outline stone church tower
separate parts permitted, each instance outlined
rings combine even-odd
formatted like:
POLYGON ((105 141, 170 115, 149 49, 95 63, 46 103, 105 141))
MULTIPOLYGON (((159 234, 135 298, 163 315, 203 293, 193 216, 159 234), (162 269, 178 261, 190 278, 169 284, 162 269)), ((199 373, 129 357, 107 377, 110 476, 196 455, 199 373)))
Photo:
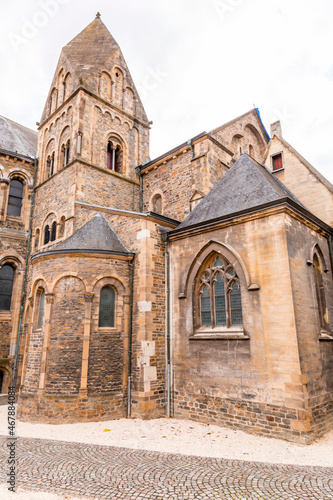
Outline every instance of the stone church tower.
MULTIPOLYGON (((58 421, 59 416, 68 420, 125 415, 127 410, 127 393, 130 377, 129 351, 137 359, 143 358, 135 364, 135 389, 138 394, 133 412, 157 411, 164 398, 164 378, 157 371, 157 362, 164 353, 164 312, 152 313, 152 296, 161 302, 163 270, 158 268, 163 250, 161 241, 155 242, 161 221, 139 213, 140 189, 135 167, 148 159, 149 123, 120 48, 97 14, 95 20, 62 49, 39 127, 38 154, 39 158, 34 209, 32 253, 28 288, 29 304, 25 314, 27 327, 22 373, 21 415, 31 419, 47 417, 51 421, 58 421), (136 337, 131 340, 133 314, 136 327, 136 337), (135 281, 136 309, 133 313, 133 287, 135 281)), ((167 228, 171 222, 163 221, 167 228)))
POLYGON ((119 46, 98 16, 62 50, 38 129, 38 163, 34 157, 36 134, 0 116, 0 388, 8 387, 15 351, 18 359, 19 419, 51 423, 99 420, 129 416, 152 418, 166 415, 225 425, 258 433, 307 443, 331 428, 333 420, 333 186, 283 138, 280 122, 272 125, 270 138, 256 108, 212 131, 199 134, 153 160, 149 158, 149 122, 119 46))

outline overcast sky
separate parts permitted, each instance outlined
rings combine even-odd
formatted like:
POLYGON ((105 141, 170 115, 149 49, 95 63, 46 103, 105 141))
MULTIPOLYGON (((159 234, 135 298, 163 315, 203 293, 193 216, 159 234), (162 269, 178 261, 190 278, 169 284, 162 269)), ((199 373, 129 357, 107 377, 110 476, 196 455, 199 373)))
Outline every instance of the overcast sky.
POLYGON ((333 0, 158 0, 46 0, 3 0, 1 7, 1 38, 0 49, 1 75, 0 114, 34 129, 40 118, 61 49, 67 43, 95 18, 96 11, 101 12, 102 19, 120 46, 142 99, 149 119, 153 121, 150 156, 154 158, 203 131, 209 131, 248 111, 255 105, 259 109, 266 128, 275 120, 280 119, 284 138, 333 183, 333 120, 332 105, 333 83, 333 0))

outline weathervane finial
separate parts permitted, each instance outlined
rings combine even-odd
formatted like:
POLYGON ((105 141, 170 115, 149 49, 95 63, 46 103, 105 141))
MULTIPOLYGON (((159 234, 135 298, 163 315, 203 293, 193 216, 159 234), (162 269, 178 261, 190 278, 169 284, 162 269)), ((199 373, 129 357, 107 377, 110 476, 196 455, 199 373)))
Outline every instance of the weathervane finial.
POLYGON ((102 15, 98 12, 97 11, 96 18, 97 19, 99 19, 101 16, 102 15))

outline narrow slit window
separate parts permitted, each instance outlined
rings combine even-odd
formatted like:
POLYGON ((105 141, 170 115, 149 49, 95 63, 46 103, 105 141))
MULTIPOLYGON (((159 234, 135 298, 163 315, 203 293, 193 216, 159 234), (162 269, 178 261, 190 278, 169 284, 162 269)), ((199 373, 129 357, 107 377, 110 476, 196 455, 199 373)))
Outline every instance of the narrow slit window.
POLYGON ((115 292, 113 288, 109 286, 104 286, 100 293, 99 316, 99 327, 114 327, 115 323, 115 292))
POLYGON ((55 220, 52 224, 51 229, 51 241, 55 241, 56 240, 56 236, 57 224, 55 220))
POLYGON ((45 295, 45 291, 43 290, 41 290, 39 294, 39 301, 38 313, 37 328, 40 329, 42 328, 43 324, 44 311, 45 295))
POLYGON ((13 267, 9 264, 4 264, 0 270, 0 310, 10 311, 11 305, 12 294, 14 278, 14 274, 15 272, 13 267))
POLYGON ((44 231, 44 244, 45 244, 49 243, 50 239, 50 230, 49 225, 46 225, 44 231))

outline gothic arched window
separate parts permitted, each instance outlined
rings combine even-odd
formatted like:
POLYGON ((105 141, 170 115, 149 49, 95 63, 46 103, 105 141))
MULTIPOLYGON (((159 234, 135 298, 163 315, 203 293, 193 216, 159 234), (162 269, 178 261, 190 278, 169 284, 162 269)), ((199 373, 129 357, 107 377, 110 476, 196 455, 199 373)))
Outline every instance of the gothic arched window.
POLYGON ((242 314, 242 310, 241 293, 239 279, 233 267, 228 260, 219 254, 215 253, 208 261, 206 265, 198 277, 196 288, 197 292, 196 296, 197 306, 199 313, 198 318, 196 322, 198 327, 209 327, 213 328, 224 327, 230 327, 234 325, 242 325, 243 321, 242 314))
POLYGON ((20 180, 16 179, 12 179, 10 182, 9 196, 8 200, 7 213, 8 215, 19 216, 21 215, 22 204, 23 200, 23 193, 24 185, 20 180))
POLYGON ((322 273, 322 269, 319 258, 318 258, 317 254, 314 254, 313 263, 314 275, 315 287, 317 303, 318 313, 321 331, 329 332, 328 315, 326 304, 324 285, 323 280, 322 273))
POLYGON ((10 311, 14 278, 15 272, 13 266, 9 264, 4 264, 0 270, 0 310, 10 311))
POLYGON ((109 286, 104 286, 101 290, 100 294, 99 313, 99 327, 114 327, 115 323, 115 292, 113 288, 109 286))

